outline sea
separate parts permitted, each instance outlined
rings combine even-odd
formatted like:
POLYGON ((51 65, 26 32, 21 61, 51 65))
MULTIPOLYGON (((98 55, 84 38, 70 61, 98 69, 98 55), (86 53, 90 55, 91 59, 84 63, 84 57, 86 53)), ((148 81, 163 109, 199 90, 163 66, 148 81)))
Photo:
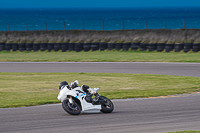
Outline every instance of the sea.
POLYGON ((0 8, 0 31, 15 31, 38 30, 70 30, 75 29, 82 30, 80 29, 91 30, 111 30, 134 29, 170 29, 176 29, 185 28, 200 29, 200 7, 147 7, 149 8, 141 7, 131 7, 129 8, 25 8, 21 9, 9 8, 0 8))

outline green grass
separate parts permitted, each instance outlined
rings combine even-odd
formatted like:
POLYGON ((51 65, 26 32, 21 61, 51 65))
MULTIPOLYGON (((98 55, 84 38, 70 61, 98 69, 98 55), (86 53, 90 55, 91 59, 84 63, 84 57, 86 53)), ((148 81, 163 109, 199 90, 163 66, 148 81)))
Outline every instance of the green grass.
POLYGON ((15 107, 19 107, 37 105, 45 104, 50 103, 58 103, 57 96, 59 92, 58 88, 58 84, 62 81, 72 82, 77 79, 79 81, 80 85, 85 84, 90 86, 91 88, 96 87, 100 87, 99 93, 111 99, 134 98, 152 97, 188 93, 200 91, 200 78, 193 77, 162 75, 138 74, 131 74, 109 73, 20 73, 0 72, 0 108, 15 107))
POLYGON ((171 132, 167 132, 170 133, 200 133, 200 131, 195 131, 189 130, 191 131, 183 131, 171 132))
POLYGON ((137 51, 104 51, 76 52, 60 52, 62 51, 56 52, 40 52, 42 51, 34 52, 18 52, 20 51, 15 52, 11 52, 1 51, 0 54, 0 61, 3 62, 200 62, 200 52, 196 53, 191 52, 187 53, 181 52, 172 52, 168 53, 164 52, 151 52, 143 51, 145 52, 137 51))

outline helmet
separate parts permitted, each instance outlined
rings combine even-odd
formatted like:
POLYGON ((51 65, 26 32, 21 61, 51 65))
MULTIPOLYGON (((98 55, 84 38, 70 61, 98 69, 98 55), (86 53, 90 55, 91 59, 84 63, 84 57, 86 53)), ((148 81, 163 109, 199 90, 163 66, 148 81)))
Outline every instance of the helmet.
POLYGON ((61 90, 61 88, 63 85, 67 85, 69 84, 65 81, 62 81, 59 85, 59 90, 61 90))
POLYGON ((84 92, 88 93, 89 86, 85 85, 82 85, 81 88, 84 92))

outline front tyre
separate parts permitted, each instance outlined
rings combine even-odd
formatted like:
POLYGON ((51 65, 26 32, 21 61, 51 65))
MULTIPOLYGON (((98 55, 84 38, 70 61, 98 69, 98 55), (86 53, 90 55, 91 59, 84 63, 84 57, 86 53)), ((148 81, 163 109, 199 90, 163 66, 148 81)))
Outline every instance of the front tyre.
POLYGON ((114 110, 114 106, 111 100, 103 96, 100 96, 100 99, 104 101, 102 102, 101 103, 101 109, 102 107, 101 112, 106 113, 110 113, 114 110))
POLYGON ((73 99, 73 103, 71 103, 69 102, 69 98, 67 98, 62 102, 62 106, 64 110, 68 113, 72 115, 79 115, 81 112, 81 108, 73 99))

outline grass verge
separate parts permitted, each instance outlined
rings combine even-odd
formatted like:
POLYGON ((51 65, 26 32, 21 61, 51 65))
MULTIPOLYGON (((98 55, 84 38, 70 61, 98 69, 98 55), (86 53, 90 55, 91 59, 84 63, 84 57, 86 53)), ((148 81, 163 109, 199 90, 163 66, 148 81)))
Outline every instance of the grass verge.
POLYGON ((91 52, 93 51, 87 52, 40 52, 42 51, 34 52, 11 52, 1 51, 0 54, 0 61, 3 62, 200 62, 200 52, 196 53, 191 52, 187 53, 181 52, 172 52, 166 53, 167 52, 162 52, 132 51, 99 51, 91 52))
POLYGON ((109 73, 14 73, 0 72, 0 108, 17 107, 29 106, 45 104, 52 103, 58 103, 57 96, 59 91, 58 88, 58 84, 62 81, 73 82, 75 79, 79 80, 80 85, 85 84, 90 86, 91 88, 96 87, 100 87, 99 93, 111 99, 133 98, 146 97, 164 96, 168 95, 188 93, 200 91, 200 78, 193 77, 162 75, 138 74, 131 74, 109 73))
POLYGON ((189 130, 191 131, 183 131, 171 132, 167 132, 170 133, 200 133, 200 131, 195 131, 189 130))

